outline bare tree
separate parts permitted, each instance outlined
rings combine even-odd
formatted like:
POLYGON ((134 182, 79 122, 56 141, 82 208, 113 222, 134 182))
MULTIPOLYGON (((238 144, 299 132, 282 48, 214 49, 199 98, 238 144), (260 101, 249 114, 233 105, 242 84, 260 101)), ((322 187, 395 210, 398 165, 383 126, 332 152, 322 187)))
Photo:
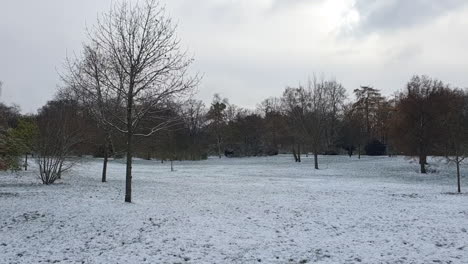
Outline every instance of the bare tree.
POLYGON ((329 110, 330 102, 329 98, 327 96, 327 90, 329 86, 330 82, 322 81, 318 82, 314 75, 313 82, 309 78, 308 84, 309 96, 310 94, 309 112, 307 117, 308 121, 305 125, 305 129, 310 138, 311 145, 314 156, 314 165, 315 169, 319 169, 318 160, 318 155, 323 148, 325 144, 324 139, 325 132, 327 124, 327 111, 329 110))
POLYGON ((279 145, 283 138, 286 134, 287 125, 286 124, 286 119, 284 118, 283 111, 281 104, 281 98, 272 97, 265 100, 257 106, 257 111, 261 113, 264 117, 266 129, 266 134, 265 136, 269 144, 271 149, 269 151, 272 153, 279 153, 279 145))
POLYGON ((396 112, 392 126, 392 142, 405 154, 419 157, 420 170, 423 174, 427 173, 426 167, 427 163, 427 156, 436 152, 436 147, 438 143, 443 136, 443 130, 440 120, 441 113, 448 111, 449 103, 446 102, 446 95, 449 91, 448 87, 440 81, 424 76, 414 76, 407 85, 406 91, 400 94, 397 100, 396 107, 396 112))
POLYGON ((206 109, 205 105, 202 101, 198 100, 191 99, 183 104, 182 109, 182 117, 187 128, 190 141, 190 145, 189 149, 190 155, 190 159, 194 160, 201 159, 202 153, 201 154, 200 141, 199 143, 201 133, 206 124, 206 109))
POLYGON ((125 202, 132 202, 132 177, 133 137, 138 136, 148 137, 165 128, 173 122, 163 116, 164 111, 159 111, 165 105, 184 96, 190 96, 199 81, 199 77, 189 77, 187 71, 193 60, 187 57, 185 52, 181 50, 180 43, 176 35, 176 27, 166 15, 165 10, 156 0, 148 0, 144 2, 131 5, 126 2, 119 2, 115 4, 109 13, 102 15, 93 29, 89 31, 89 43, 85 47, 85 58, 83 62, 78 64, 84 67, 92 82, 90 86, 80 84, 83 68, 78 71, 79 75, 72 74, 74 80, 73 84, 82 89, 88 89, 85 94, 91 98, 98 117, 105 126, 124 134, 126 138, 126 175, 125 202), (97 62, 87 63, 86 58, 95 56, 97 62), (159 119, 152 126, 150 122, 144 122, 145 119, 159 119))
POLYGON ((301 145, 303 145, 307 137, 305 129, 306 125, 308 112, 308 108, 310 97, 308 91, 304 87, 300 86, 297 88, 287 87, 283 94, 283 97, 281 98, 283 110, 288 117, 289 129, 292 136, 292 150, 294 158, 296 162, 301 162, 301 145))
POLYGON ((341 83, 339 83, 335 80, 331 80, 324 83, 327 103, 327 124, 326 128, 325 133, 327 148, 329 150, 336 147, 338 139, 339 121, 344 115, 345 100, 347 99, 346 90, 341 83))
POLYGON ((43 183, 48 185, 53 184, 56 180, 61 178, 63 172, 71 168, 74 163, 66 160, 72 152, 74 147, 82 141, 83 135, 83 125, 80 121, 80 116, 81 111, 75 102, 71 101, 51 101, 41 109, 37 118, 38 134, 34 142, 33 148, 37 156, 36 161, 39 166, 39 176, 43 183))
POLYGON ((448 162, 455 164, 456 168, 457 186, 458 193, 461 193, 461 173, 460 168, 462 163, 468 156, 468 95, 462 90, 454 89, 445 101, 449 107, 448 111, 444 112, 441 121, 445 130, 443 143, 445 146, 447 151, 446 156, 448 162))
MULTIPOLYGON (((311 149, 314 155, 314 165, 315 169, 319 169, 318 156, 325 148, 330 146, 331 142, 335 143, 337 136, 337 125, 338 117, 342 112, 346 96, 344 87, 334 80, 318 80, 315 75, 313 79, 309 79, 306 87, 299 86, 299 88, 287 88, 284 93, 282 100, 285 111, 288 115, 295 131, 295 135, 311 149)), ((300 150, 298 155, 293 147, 293 153, 296 159, 300 159, 300 150)))
MULTIPOLYGON (((112 145, 112 139, 111 135, 113 128, 109 123, 112 118, 120 111, 122 107, 120 103, 123 96, 121 93, 112 93, 113 91, 105 86, 104 73, 111 73, 106 62, 104 54, 95 46, 84 45, 83 58, 67 59, 66 67, 67 71, 62 77, 66 85, 59 93, 64 97, 70 97, 79 101, 86 109, 96 122, 99 128, 103 131, 104 137, 104 156, 102 172, 102 182, 107 182, 107 166, 110 150, 114 149, 112 145)), ((120 72, 118 76, 123 76, 120 72)))
POLYGON ((349 157, 352 157, 354 151, 358 150, 358 158, 361 159, 361 148, 364 143, 364 122, 359 114, 354 111, 352 103, 344 107, 344 115, 342 120, 341 131, 340 146, 348 152, 349 157))

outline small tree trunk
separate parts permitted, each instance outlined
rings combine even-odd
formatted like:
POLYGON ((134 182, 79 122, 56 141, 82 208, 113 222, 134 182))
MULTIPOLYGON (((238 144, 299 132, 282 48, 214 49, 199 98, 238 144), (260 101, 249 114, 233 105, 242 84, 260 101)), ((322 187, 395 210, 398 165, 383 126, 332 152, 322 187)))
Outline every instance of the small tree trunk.
POLYGON ((427 155, 423 155, 421 161, 423 164, 427 165, 428 164, 427 159, 427 155))
POLYGON ((218 154, 220 160, 222 158, 221 151, 221 141, 219 136, 218 135, 217 140, 218 154))
POLYGON ((57 179, 61 179, 62 169, 63 164, 63 160, 61 161, 60 162, 57 174, 57 179))
POLYGON ((296 151, 294 146, 293 146, 292 150, 295 161, 296 162, 298 162, 298 159, 296 151))
POLYGON ((170 162, 171 168, 171 172, 174 172, 173 161, 173 160, 172 158, 170 162))
POLYGON ((461 183, 460 166, 460 160, 458 156, 456 158, 457 175, 457 181, 458 189, 458 193, 461 193, 461 183))
POLYGON ((107 180, 107 172, 108 156, 109 148, 107 140, 106 140, 104 148, 104 157, 102 173, 102 181, 104 184, 107 180))
POLYGON ((301 162, 301 146, 302 145, 298 144, 298 152, 297 156, 298 158, 298 162, 301 162))
POLYGON ((361 159, 361 146, 359 143, 358 148, 358 159, 361 159))
POLYGON ((424 155, 420 155, 419 159, 420 167, 420 172, 421 174, 425 174, 428 172, 426 171, 427 157, 424 155))
POLYGON ((25 155, 25 159, 24 166, 26 172, 28 169, 28 153, 26 153, 25 155))
POLYGON ((314 153, 314 161, 315 169, 317 170, 319 169, 318 162, 318 154, 316 150, 314 153))
POLYGON ((131 203, 132 197, 132 188, 131 184, 132 178, 132 137, 131 132, 127 133, 127 148, 126 153, 127 157, 126 162, 126 177, 125 198, 125 202, 130 203, 131 203))

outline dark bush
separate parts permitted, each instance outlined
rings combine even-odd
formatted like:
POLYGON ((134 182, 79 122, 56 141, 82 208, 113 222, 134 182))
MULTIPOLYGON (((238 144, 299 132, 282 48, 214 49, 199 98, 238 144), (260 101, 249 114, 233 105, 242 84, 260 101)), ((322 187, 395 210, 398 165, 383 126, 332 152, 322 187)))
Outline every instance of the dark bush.
POLYGON ((366 155, 373 156, 381 156, 386 155, 386 145, 381 142, 378 140, 374 140, 365 146, 365 149, 366 155))

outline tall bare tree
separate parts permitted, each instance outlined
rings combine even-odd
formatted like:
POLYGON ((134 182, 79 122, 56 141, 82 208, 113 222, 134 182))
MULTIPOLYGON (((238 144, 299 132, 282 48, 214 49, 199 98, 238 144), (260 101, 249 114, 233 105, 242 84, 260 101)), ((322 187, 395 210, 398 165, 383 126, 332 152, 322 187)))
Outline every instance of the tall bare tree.
POLYGON ((257 111, 261 113, 264 117, 265 121, 266 134, 265 136, 270 147, 270 151, 273 153, 279 153, 279 146, 286 134, 287 125, 286 119, 283 114, 283 110, 281 106, 281 98, 271 97, 261 102, 257 107, 257 111))
POLYGON ((308 80, 306 87, 299 86, 299 88, 287 88, 283 95, 283 103, 285 110, 289 115, 292 122, 296 128, 296 132, 299 138, 309 146, 314 155, 314 165, 315 169, 319 169, 318 158, 319 153, 327 146, 326 133, 335 124, 337 116, 345 97, 344 89, 341 85, 335 81, 318 80, 314 75, 314 78, 308 80))
POLYGON ((182 109, 182 118, 184 119, 184 123, 188 132, 190 143, 189 151, 190 159, 197 160, 202 158, 202 153, 200 145, 200 136, 202 131, 206 124, 206 108, 204 102, 197 100, 191 99, 183 104, 182 109))
POLYGON ((440 121, 444 128, 443 145, 445 145, 446 151, 446 157, 449 162, 455 164, 456 168, 457 187, 458 193, 461 193, 461 164, 468 156, 468 95, 463 91, 455 88, 446 98, 445 102, 448 106, 448 110, 443 113, 440 121))
POLYGON ((343 85, 335 80, 330 80, 323 83, 325 89, 326 105, 326 121, 327 123, 325 131, 326 145, 327 150, 332 150, 337 147, 338 141, 339 121, 344 115, 345 100, 347 99, 346 90, 343 85))
POLYGON ((78 65, 78 74, 70 74, 74 77, 72 84, 83 90, 94 106, 95 111, 103 125, 124 134, 126 138, 126 175, 125 202, 132 202, 132 159, 134 151, 134 136, 141 136, 148 137, 165 128, 173 122, 172 118, 164 116, 165 111, 159 111, 171 102, 192 94, 199 80, 198 76, 189 76, 187 70, 194 60, 187 57, 185 51, 181 50, 180 42, 176 35, 176 27, 166 15, 165 10, 156 0, 147 0, 142 3, 130 4, 124 1, 116 3, 108 13, 102 15, 93 29, 89 30, 89 40, 84 49, 84 58, 78 65), (82 81, 82 74, 89 75, 90 85, 82 81), (149 119, 159 120, 154 123, 144 121, 149 119), (91 57, 91 63, 87 62, 91 57))
POLYGON ((441 81, 424 76, 414 76, 407 84, 406 91, 401 93, 397 99, 396 110, 391 130, 392 136, 392 141, 400 151, 407 155, 413 155, 419 157, 420 170, 423 174, 427 173, 426 167, 428 155, 434 154, 437 150, 436 147, 443 134, 443 129, 440 121, 441 113, 448 111, 449 103, 446 102, 446 95, 449 91, 448 87, 441 81))
POLYGON ((307 117, 308 121, 305 128, 310 138, 311 146, 314 156, 314 165, 315 169, 319 170, 318 157, 320 152, 326 144, 325 139, 325 134, 327 123, 327 114, 329 110, 330 102, 330 98, 327 97, 327 90, 331 82, 320 81, 320 83, 314 75, 313 81, 309 79, 308 83, 308 87, 310 98, 310 102, 308 105, 310 109, 307 117))
POLYGON ((292 150, 294 158, 296 162, 301 162, 301 147, 305 142, 307 138, 306 127, 308 111, 309 111, 308 107, 310 99, 310 95, 308 90, 301 86, 296 88, 292 87, 287 87, 283 93, 281 100, 282 106, 284 112, 288 118, 289 132, 292 137, 292 150))

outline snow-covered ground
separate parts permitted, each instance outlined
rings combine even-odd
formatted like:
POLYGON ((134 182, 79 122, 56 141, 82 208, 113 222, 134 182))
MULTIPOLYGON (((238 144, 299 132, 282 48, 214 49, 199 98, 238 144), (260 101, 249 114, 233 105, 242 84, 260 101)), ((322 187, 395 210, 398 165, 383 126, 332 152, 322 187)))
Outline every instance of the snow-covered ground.
MULTIPOLYGON (((228 159, 175 163, 176 171, 171 173, 168 163, 137 160, 134 167, 134 204, 124 204, 124 165, 122 161, 112 161, 109 170, 109 183, 100 183, 101 160, 85 160, 69 173, 61 183, 51 186, 40 186, 33 171, 16 175, 0 173, 0 263, 208 263, 464 263, 468 263, 468 195, 454 195, 456 180, 452 168, 436 160, 433 168, 437 172, 427 175, 418 175, 418 164, 403 158, 380 157, 376 158, 320 157, 322 169, 318 171, 312 170, 312 160, 308 158, 301 164, 295 164, 290 156, 262 158, 228 159)), ((464 183, 463 187, 468 192, 468 184, 464 183)))

